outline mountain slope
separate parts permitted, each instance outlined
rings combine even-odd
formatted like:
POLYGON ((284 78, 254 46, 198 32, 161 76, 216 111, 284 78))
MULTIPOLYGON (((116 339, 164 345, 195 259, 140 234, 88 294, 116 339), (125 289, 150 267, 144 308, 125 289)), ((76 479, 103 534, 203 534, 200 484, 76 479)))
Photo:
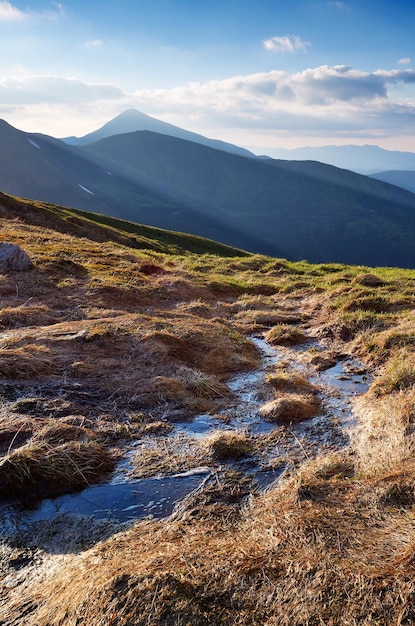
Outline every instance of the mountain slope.
POLYGON ((248 157, 255 158, 255 155, 247 150, 220 140, 209 139, 199 134, 191 132, 147 115, 135 109, 129 109, 119 115, 94 132, 89 133, 81 138, 71 137, 63 139, 64 142, 73 145, 85 145, 114 135, 123 134, 139 131, 149 131, 190 141, 216 149, 248 157))
POLYGON ((377 172, 371 175, 371 178, 392 184, 403 188, 415 194, 415 170, 411 171, 397 170, 387 171, 377 172))
POLYGON ((410 233, 415 233, 415 195, 357 174, 314 162, 297 163, 285 161, 246 159, 221 152, 215 152, 206 147, 153 133, 142 132, 111 137, 82 148, 84 153, 96 158, 101 167, 111 167, 114 172, 122 171, 138 184, 143 184, 159 193, 163 192, 184 208, 179 217, 188 219, 189 225, 201 215, 206 217, 219 215, 225 230, 219 239, 228 243, 230 234, 234 237, 233 243, 242 247, 248 247, 239 242, 235 228, 261 241, 261 247, 253 250, 295 259, 307 258, 312 261, 338 261, 358 264, 415 266, 410 233))
POLYGON ((316 162, 298 162, 246 158, 181 139, 147 131, 115 135, 84 146, 71 146, 45 135, 24 133, 3 122, 0 126, 0 140, 2 163, 0 170, 0 189, 8 193, 56 203, 149 225, 206 237, 237 248, 297 260, 305 258, 311 261, 415 267, 415 252, 412 244, 415 234, 415 195, 391 185, 316 162))
POLYGON ((216 254, 224 257, 249 256, 247 252, 204 238, 142 225, 106 216, 32 200, 24 200, 0 192, 0 218, 5 219, 19 218, 23 222, 33 225, 54 230, 77 237, 84 237, 99 242, 114 242, 130 248, 153 250, 160 253, 179 254, 216 254))

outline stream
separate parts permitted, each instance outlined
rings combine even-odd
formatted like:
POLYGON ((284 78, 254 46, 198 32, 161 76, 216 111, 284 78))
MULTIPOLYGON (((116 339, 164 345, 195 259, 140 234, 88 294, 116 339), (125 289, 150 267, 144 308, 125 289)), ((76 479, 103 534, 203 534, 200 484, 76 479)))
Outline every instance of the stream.
MULTIPOLYGON (((324 449, 338 449, 348 444, 349 438, 347 432, 355 423, 350 400, 367 390, 367 377, 352 359, 344 358, 331 367, 318 372, 307 365, 302 357, 310 348, 321 351, 321 347, 314 339, 293 348, 272 347, 259 337, 251 337, 263 357, 261 365, 256 371, 239 374, 227 383, 233 394, 232 404, 225 410, 227 421, 211 415, 199 415, 190 421, 176 423, 170 437, 184 436, 191 439, 200 439, 217 430, 233 430, 245 432, 255 439, 281 433, 284 444, 284 455, 290 454, 309 458, 324 449), (281 425, 267 421, 261 416, 259 409, 264 403, 265 378, 283 359, 321 389, 319 393, 322 403, 322 413, 311 419, 292 425, 281 425)), ((109 520, 118 523, 147 518, 165 518, 172 514, 177 503, 202 485, 213 471, 229 468, 235 469, 255 479, 259 491, 276 481, 286 467, 285 463, 272 463, 279 454, 279 445, 270 446, 268 453, 259 458, 252 456, 207 467, 203 466, 186 471, 148 478, 131 479, 129 472, 132 466, 132 456, 143 444, 138 440, 120 464, 109 482, 92 486, 78 492, 29 504, 17 503, 1 505, 0 534, 10 534, 28 527, 31 523, 52 519, 63 514, 91 516, 97 520, 109 520)))

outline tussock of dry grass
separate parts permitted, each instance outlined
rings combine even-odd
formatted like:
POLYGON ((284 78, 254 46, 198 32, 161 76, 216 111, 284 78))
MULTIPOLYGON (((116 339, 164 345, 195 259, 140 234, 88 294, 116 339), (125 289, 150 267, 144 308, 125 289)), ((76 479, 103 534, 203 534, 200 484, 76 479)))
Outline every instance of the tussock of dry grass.
POLYGON ((249 436, 246 433, 233 431, 216 431, 210 434, 204 442, 213 458, 213 459, 218 460, 238 459, 252 453, 253 449, 253 443, 249 436))
POLYGON ((297 328, 290 326, 286 324, 278 324, 268 331, 265 336, 265 340, 272 345, 294 345, 305 342, 307 338, 303 331, 297 328))
POLYGON ((268 375, 266 379, 267 384, 271 385, 274 390, 280 392, 315 394, 322 390, 317 386, 307 380, 304 376, 297 372, 291 372, 281 369, 268 375))
POLYGON ((5 307, 0 310, 0 327, 4 329, 10 329, 28 326, 38 326, 51 324, 57 321, 57 317, 52 313, 47 305, 42 305, 30 304, 30 305, 14 307, 5 307))
POLYGON ((260 409, 260 414, 268 421, 279 423, 295 423, 309 419, 317 415, 320 409, 320 400, 313 395, 291 394, 287 394, 282 397, 274 399, 263 405, 260 409))
POLYGON ((50 445, 60 445, 69 442, 87 442, 97 438, 94 432, 84 427, 70 424, 58 420, 46 424, 36 432, 33 438, 32 442, 44 442, 50 445))
POLYGON ((51 494, 55 495, 87 486, 91 483, 96 482, 113 469, 114 463, 107 450, 96 442, 82 442, 72 441, 53 446, 44 441, 33 441, 5 456, 0 462, 0 490, 3 495, 11 495, 23 497, 45 496, 51 494))
POLYGON ((373 476, 406 463, 413 455, 415 447, 414 433, 415 413, 415 392, 412 388, 410 391, 400 392, 385 396, 380 399, 370 394, 357 399, 355 403, 359 418, 359 424, 355 431, 353 439, 353 446, 357 453, 357 467, 361 476, 373 476))
POLYGON ((54 373, 58 373, 59 368, 50 350, 45 346, 33 344, 27 344, 23 346, 11 347, 0 347, 0 376, 7 379, 32 379, 54 373))
POLYGON ((159 475, 166 475, 184 472, 207 463, 209 459, 203 446, 197 441, 184 435, 180 435, 172 438, 166 437, 157 438, 159 439, 142 446, 135 454, 133 458, 134 468, 130 475, 135 478, 141 478, 159 475))
POLYGON ((364 286, 373 287, 385 286, 385 281, 378 276, 372 273, 359 274, 359 275, 355 277, 354 282, 364 286))

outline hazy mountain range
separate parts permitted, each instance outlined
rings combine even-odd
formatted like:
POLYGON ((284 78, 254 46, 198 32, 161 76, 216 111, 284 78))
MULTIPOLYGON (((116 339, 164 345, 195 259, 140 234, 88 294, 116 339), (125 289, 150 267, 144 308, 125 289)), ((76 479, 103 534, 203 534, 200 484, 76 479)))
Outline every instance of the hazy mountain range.
POLYGON ((315 160, 359 173, 366 174, 374 174, 378 172, 389 170, 402 170, 415 171, 415 153, 409 152, 385 150, 377 146, 369 145, 360 146, 354 145, 339 146, 305 147, 293 149, 273 149, 272 154, 274 158, 294 160, 315 160))
MULTIPOLYGON (((94 133, 80 139, 60 140, 44 135, 19 131, 0 121, 0 190, 15 195, 42 200, 126 219, 136 222, 205 236, 240 248, 295 260, 304 258, 316 262, 334 261, 357 264, 415 267, 415 195, 397 187, 342 169, 312 161, 303 162, 258 158, 245 151, 239 154, 230 151, 229 144, 222 144, 191 134, 191 140, 171 135, 176 128, 136 112, 128 111, 94 133), (130 130, 129 122, 145 124, 148 118, 150 127, 162 130, 167 126, 170 133, 151 130, 130 130)), ((176 130, 188 137, 187 131, 176 130)))

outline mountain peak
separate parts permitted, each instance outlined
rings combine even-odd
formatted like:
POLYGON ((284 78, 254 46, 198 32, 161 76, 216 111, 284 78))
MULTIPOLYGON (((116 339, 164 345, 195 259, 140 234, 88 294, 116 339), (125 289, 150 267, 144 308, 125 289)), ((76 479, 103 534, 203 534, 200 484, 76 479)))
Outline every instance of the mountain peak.
POLYGON ((73 145, 86 145, 114 135, 131 133, 141 131, 147 131, 170 136, 182 139, 207 146, 216 149, 246 157, 254 158, 256 156, 246 149, 218 140, 210 139, 196 133, 192 132, 162 121, 148 115, 136 109, 131 108, 124 111, 95 131, 88 134, 80 138, 72 137, 63 139, 64 142, 73 145))

